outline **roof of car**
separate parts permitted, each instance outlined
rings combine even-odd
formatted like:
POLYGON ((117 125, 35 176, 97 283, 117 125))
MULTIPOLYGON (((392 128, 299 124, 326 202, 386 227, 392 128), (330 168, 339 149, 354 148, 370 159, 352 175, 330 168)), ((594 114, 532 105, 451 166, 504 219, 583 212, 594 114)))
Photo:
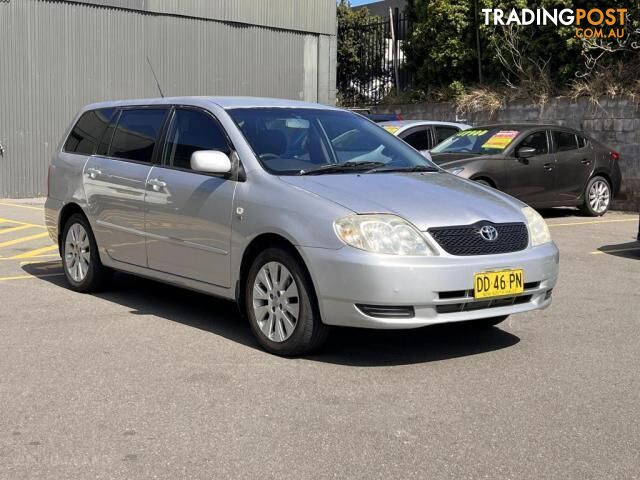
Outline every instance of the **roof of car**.
POLYGON ((339 110, 335 107, 315 103, 292 100, 271 98, 251 97, 219 96, 185 96, 181 97, 173 97, 134 99, 100 102, 85 106, 85 110, 104 108, 140 105, 191 104, 195 103, 210 102, 226 109, 237 108, 265 107, 286 108, 299 108, 320 109, 339 110))
POLYGON ((400 128, 412 126, 425 125, 438 125, 449 126, 466 127, 470 127, 469 125, 462 123, 449 122, 443 121, 421 120, 398 120, 394 121, 390 121, 380 122, 379 125, 384 126, 395 126, 400 128))
POLYGON ((501 129, 510 128, 520 129, 537 128, 565 128, 570 129, 572 128, 559 125, 539 123, 515 123, 511 124, 507 123, 501 124, 479 125, 472 127, 475 129, 490 129, 503 128, 501 129))

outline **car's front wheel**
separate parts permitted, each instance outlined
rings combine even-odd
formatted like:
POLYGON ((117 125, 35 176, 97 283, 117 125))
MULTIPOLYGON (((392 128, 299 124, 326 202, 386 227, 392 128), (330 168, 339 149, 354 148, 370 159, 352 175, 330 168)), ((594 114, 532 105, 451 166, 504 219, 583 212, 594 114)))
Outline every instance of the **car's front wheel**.
POLYGON ((82 214, 73 214, 67 221, 64 228, 61 245, 61 252, 65 276, 71 288, 76 291, 84 293, 96 291, 103 287, 108 279, 110 271, 101 264, 96 243, 89 222, 82 214))
POLYGON ((581 209, 587 215, 595 217, 604 215, 609 209, 612 197, 610 184, 607 179, 601 176, 595 176, 590 179, 585 188, 584 198, 584 202, 581 209))
POLYGON ((263 348, 272 353, 287 356, 292 356, 305 354, 319 347, 327 337, 328 327, 322 323, 316 303, 312 284, 301 262, 292 254, 282 248, 269 248, 258 255, 250 268, 245 285, 245 307, 252 331, 263 348))

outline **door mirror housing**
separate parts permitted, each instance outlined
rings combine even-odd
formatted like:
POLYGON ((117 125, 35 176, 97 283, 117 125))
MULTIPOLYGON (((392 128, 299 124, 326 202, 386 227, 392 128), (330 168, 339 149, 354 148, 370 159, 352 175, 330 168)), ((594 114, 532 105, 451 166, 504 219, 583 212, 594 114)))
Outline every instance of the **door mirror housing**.
POLYGON ((231 172, 232 166, 230 158, 224 153, 220 151, 210 150, 194 151, 189 162, 192 170, 206 173, 221 174, 227 174, 231 172))
POLYGON ((517 150, 517 158, 524 159, 532 157, 536 155, 538 151, 534 148, 530 147, 522 147, 517 150))

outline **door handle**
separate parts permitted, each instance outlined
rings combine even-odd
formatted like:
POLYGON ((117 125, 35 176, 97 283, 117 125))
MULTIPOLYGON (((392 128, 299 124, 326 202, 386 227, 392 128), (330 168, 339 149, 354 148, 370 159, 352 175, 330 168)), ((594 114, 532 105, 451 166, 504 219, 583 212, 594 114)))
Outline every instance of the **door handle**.
POLYGON ((154 191, 158 192, 160 191, 167 186, 167 183, 159 179, 155 178, 156 179, 152 179, 148 180, 147 184, 151 186, 154 191))
POLYGON ((552 164, 548 163, 546 164, 544 164, 543 168, 547 171, 551 171, 555 168, 554 167, 552 164))
POLYGON ((589 165, 591 164, 591 160, 585 158, 580 161, 581 164, 585 165, 589 165))
POLYGON ((101 170, 96 168, 90 167, 91 168, 87 168, 86 171, 87 175, 92 179, 96 179, 96 177, 102 175, 102 171, 101 170))

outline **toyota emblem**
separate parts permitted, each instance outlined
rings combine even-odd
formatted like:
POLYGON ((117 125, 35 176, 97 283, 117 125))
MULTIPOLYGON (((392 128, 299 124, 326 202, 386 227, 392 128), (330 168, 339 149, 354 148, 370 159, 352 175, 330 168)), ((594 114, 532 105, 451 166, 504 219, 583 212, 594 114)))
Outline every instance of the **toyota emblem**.
POLYGON ((479 231, 479 233, 484 240, 491 242, 497 240, 498 236, 498 232, 496 228, 490 225, 486 225, 482 227, 481 227, 479 231))

